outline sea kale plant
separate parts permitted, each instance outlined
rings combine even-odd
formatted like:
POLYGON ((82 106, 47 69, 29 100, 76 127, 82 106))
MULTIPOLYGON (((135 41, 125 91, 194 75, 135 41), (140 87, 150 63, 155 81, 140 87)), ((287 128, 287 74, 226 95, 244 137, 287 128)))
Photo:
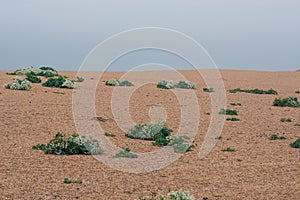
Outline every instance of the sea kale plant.
POLYGON ((298 107, 299 109, 300 105, 300 102, 298 102, 297 98, 291 97, 287 98, 279 99, 276 98, 273 103, 273 106, 288 107, 298 107))
POLYGON ((134 84, 133 84, 129 81, 126 80, 121 82, 120 81, 113 78, 108 80, 105 82, 105 85, 110 86, 134 86, 134 84))
POLYGON ((78 76, 76 76, 73 80, 73 82, 83 82, 85 80, 84 77, 78 76))
POLYGON ((155 195, 151 195, 153 196, 149 198, 147 197, 141 197, 138 199, 136 200, 195 200, 195 199, 191 194, 190 196, 189 192, 186 192, 180 189, 181 190, 173 191, 169 192, 166 196, 162 196, 164 195, 158 197, 155 195))
POLYGON ((73 81, 68 79, 68 78, 61 76, 57 77, 59 78, 49 78, 46 82, 42 84, 42 86, 47 87, 66 88, 71 89, 75 88, 75 85, 73 81))
POLYGON ((136 158, 139 157, 135 154, 131 153, 129 148, 127 148, 123 151, 121 151, 114 156, 117 157, 123 157, 132 158, 136 158))
POLYGON ((33 75, 38 76, 53 77, 58 75, 58 72, 54 69, 52 67, 42 66, 44 67, 37 68, 31 67, 17 70, 12 73, 8 73, 8 74, 13 75, 25 75, 29 74, 33 75))
POLYGON ((31 87, 31 82, 26 79, 22 80, 17 77, 15 77, 13 81, 13 83, 7 84, 3 86, 7 89, 16 90, 29 90, 31 87))
POLYGON ((298 139, 289 145, 293 148, 300 148, 300 138, 299 137, 298 139))
POLYGON ((32 74, 27 74, 26 80, 30 81, 32 83, 41 83, 41 79, 37 76, 32 74))
POLYGON ((228 115, 238 115, 238 114, 236 110, 225 109, 221 109, 219 113, 219 114, 228 115))
POLYGON ((162 80, 164 81, 160 81, 157 85, 157 88, 166 89, 173 89, 174 87, 173 83, 171 82, 173 81, 168 81, 162 80))
POLYGON ((179 81, 178 83, 174 85, 175 88, 190 89, 196 89, 196 84, 188 81, 179 81))
POLYGON ((32 147, 32 149, 37 150, 41 150, 45 152, 47 154, 66 155, 79 154, 91 155, 101 154, 103 151, 100 146, 100 144, 98 140, 92 139, 93 138, 88 139, 84 136, 79 136, 75 134, 68 136, 64 135, 59 132, 58 132, 53 139, 52 138, 48 144, 39 144, 32 147))
POLYGON ((277 91, 273 90, 272 88, 268 90, 255 89, 245 90, 238 88, 234 89, 228 91, 231 93, 243 92, 245 93, 260 94, 267 94, 276 95, 278 94, 277 91))

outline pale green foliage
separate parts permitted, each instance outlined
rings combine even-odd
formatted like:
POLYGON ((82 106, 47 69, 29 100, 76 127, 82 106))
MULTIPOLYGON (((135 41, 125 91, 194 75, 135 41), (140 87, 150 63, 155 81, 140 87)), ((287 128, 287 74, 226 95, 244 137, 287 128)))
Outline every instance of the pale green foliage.
POLYGON ((73 80, 73 82, 83 82, 85 80, 84 77, 76 76, 73 80))
POLYGON ((126 80, 121 82, 113 78, 108 80, 105 82, 105 85, 110 86, 134 86, 131 82, 126 80))
POLYGON ((10 74, 15 75, 25 75, 30 74, 34 75, 39 76, 51 77, 56 76, 58 75, 57 71, 52 68, 48 67, 43 67, 39 68, 29 67, 30 68, 19 69, 15 71, 12 73, 10 74))
POLYGON ((25 79, 23 80, 21 80, 17 77, 15 77, 13 83, 9 84, 7 84, 4 86, 6 89, 19 90, 29 90, 31 87, 31 82, 25 79))
POLYGON ((196 84, 188 81, 181 81, 174 86, 175 88, 190 89, 196 89, 196 84))
POLYGON ((174 87, 173 83, 171 82, 173 81, 166 81, 164 80, 162 81, 157 84, 157 88, 166 89, 173 89, 174 87))
POLYGON ((149 140, 154 140, 156 135, 161 132, 165 127, 166 129, 166 123, 164 122, 160 122, 156 123, 153 123, 137 125, 126 134, 127 137, 131 138, 149 140))
POLYGON ((180 190, 176 191, 172 191, 167 194, 167 196, 163 196, 157 197, 153 196, 149 198, 145 197, 142 197, 137 200, 195 200, 195 198, 187 192, 180 190))
POLYGON ((75 88, 75 86, 74 82, 66 78, 62 85, 62 88, 66 88, 73 89, 75 88))

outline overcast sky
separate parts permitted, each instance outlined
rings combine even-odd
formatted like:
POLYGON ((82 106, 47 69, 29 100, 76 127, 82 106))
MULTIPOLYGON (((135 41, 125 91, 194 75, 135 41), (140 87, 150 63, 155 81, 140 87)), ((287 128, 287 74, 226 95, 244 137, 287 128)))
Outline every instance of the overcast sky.
MULTIPOLYGON (((204 46, 216 63, 219 68, 235 69, 282 70, 295 70, 300 68, 300 0, 209 0, 205 1, 197 0, 178 1, 174 0, 105 0, 0 0, 0 69, 14 69, 28 66, 51 65, 60 70, 77 70, 87 55, 96 45, 112 35, 132 28, 151 27, 160 27, 173 29, 188 35, 204 46)), ((115 71, 120 66, 129 68, 135 65, 150 62, 157 62, 176 66, 184 66, 184 62, 167 54, 145 51, 126 56, 115 63, 115 71)))

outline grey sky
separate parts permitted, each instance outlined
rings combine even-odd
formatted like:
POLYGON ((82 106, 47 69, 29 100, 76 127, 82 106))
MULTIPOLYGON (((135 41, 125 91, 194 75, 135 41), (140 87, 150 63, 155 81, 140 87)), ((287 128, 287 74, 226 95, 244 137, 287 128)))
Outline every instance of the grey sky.
MULTIPOLYGON (((149 1, 143 0, 109 0, 105 1, 97 0, 0 0, 0 69, 14 69, 34 65, 52 65, 61 70, 77 70, 85 57, 97 44, 114 34, 133 28, 146 27, 162 27, 174 29, 192 37, 207 49, 219 68, 236 69, 284 70, 294 70, 300 68, 300 0, 211 0, 203 1, 199 0, 183 1, 167 0, 161 1, 153 0, 149 1)), ((116 62, 114 69, 118 70, 117 66, 129 67, 147 62, 161 62, 167 64, 180 66, 185 64, 172 56, 153 52, 137 52, 120 59, 116 62)))

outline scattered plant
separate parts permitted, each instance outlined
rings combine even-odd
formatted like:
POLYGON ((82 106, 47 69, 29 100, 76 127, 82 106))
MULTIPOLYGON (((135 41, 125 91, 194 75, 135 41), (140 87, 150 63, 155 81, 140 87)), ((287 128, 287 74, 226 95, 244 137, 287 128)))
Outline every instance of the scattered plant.
POLYGON ((93 155, 102 153, 103 152, 98 141, 94 139, 88 139, 84 136, 79 136, 75 134, 68 136, 64 135, 59 132, 58 132, 53 139, 52 138, 48 144, 39 144, 32 147, 32 149, 37 150, 41 150, 45 152, 47 154, 66 155, 77 154, 84 154, 89 155, 93 154, 93 155))
POLYGON ((242 104, 240 103, 230 103, 230 105, 235 106, 242 106, 242 104))
POLYGON ((240 119, 236 118, 226 118, 227 121, 240 121, 240 119))
POLYGON ((166 89, 173 89, 174 87, 173 83, 171 82, 173 81, 169 81, 169 82, 164 80, 162 81, 157 84, 157 88, 166 89))
POLYGON ((235 152, 235 149, 229 147, 225 149, 220 150, 222 151, 231 152, 235 152))
POLYGON ((286 137, 284 136, 279 136, 274 134, 272 135, 271 135, 269 139, 272 140, 286 140, 286 137))
POLYGON ((145 197, 141 197, 138 199, 136 200, 195 200, 195 198, 187 192, 184 191, 180 189, 181 190, 175 191, 171 191, 166 195, 168 196, 162 196, 164 195, 157 197, 156 194, 152 195, 153 196, 149 198, 145 197))
POLYGON ((3 86, 7 89, 16 90, 29 90, 31 87, 31 82, 26 79, 22 80, 21 80, 17 77, 15 77, 13 81, 13 83, 7 84, 3 86))
POLYGON ((30 68, 19 69, 13 72, 14 73, 8 73, 11 75, 24 75, 31 74, 36 76, 40 76, 51 77, 56 76, 58 75, 57 71, 50 67, 43 67, 39 68, 29 67, 30 68))
POLYGON ((131 153, 129 148, 127 148, 123 151, 121 151, 114 156, 117 157, 123 157, 132 158, 136 158, 139 157, 135 154, 131 153))
POLYGON ((204 93, 205 92, 210 92, 208 93, 212 92, 215 92, 213 88, 203 88, 204 93))
POLYGON ((71 81, 76 82, 83 82, 85 80, 84 77, 78 76, 77 76, 71 81))
POLYGON ((129 81, 126 80, 121 82, 113 78, 111 79, 110 79, 105 82, 105 85, 110 86, 134 86, 134 84, 133 84, 129 81))
POLYGON ((196 89, 196 84, 188 81, 179 81, 179 83, 175 84, 174 88, 175 86, 175 88, 190 89, 196 89))
POLYGON ((276 95, 278 94, 277 91, 276 91, 272 89, 267 90, 255 89, 247 90, 243 90, 239 88, 237 88, 235 89, 229 90, 230 93, 244 92, 245 93, 260 94, 267 94, 276 95))
POLYGON ((184 143, 186 139, 190 139, 188 137, 182 136, 167 136, 167 145, 172 146, 175 153, 184 153, 190 151, 192 151, 194 147, 194 145, 191 145, 184 143))
POLYGON ((291 118, 281 118, 280 121, 283 122, 292 122, 291 118))
POLYGON ((108 137, 115 137, 117 135, 114 134, 105 132, 104 135, 108 137))
POLYGON ((236 110, 225 109, 221 109, 219 113, 219 114, 228 115, 238 115, 238 114, 236 110))
POLYGON ((47 87, 66 88, 71 89, 75 88, 75 86, 74 82, 65 77, 61 76, 57 77, 59 78, 49 78, 46 82, 42 84, 42 86, 47 87))
POLYGON ((293 148, 300 148, 300 138, 299 137, 298 139, 289 145, 293 148))
POLYGON ((72 180, 68 178, 64 178, 63 184, 64 183, 69 184, 74 183, 78 184, 82 184, 82 180, 72 180))
POLYGON ((295 91, 296 94, 300 94, 300 91, 295 91))
POLYGON ((300 107, 300 102, 298 102, 297 98, 291 97, 287 98, 280 99, 282 98, 276 99, 278 98, 276 98, 273 103, 273 106, 288 107, 300 107))
POLYGON ((119 86, 133 86, 135 85, 130 82, 131 81, 124 80, 126 81, 119 82, 119 86))

